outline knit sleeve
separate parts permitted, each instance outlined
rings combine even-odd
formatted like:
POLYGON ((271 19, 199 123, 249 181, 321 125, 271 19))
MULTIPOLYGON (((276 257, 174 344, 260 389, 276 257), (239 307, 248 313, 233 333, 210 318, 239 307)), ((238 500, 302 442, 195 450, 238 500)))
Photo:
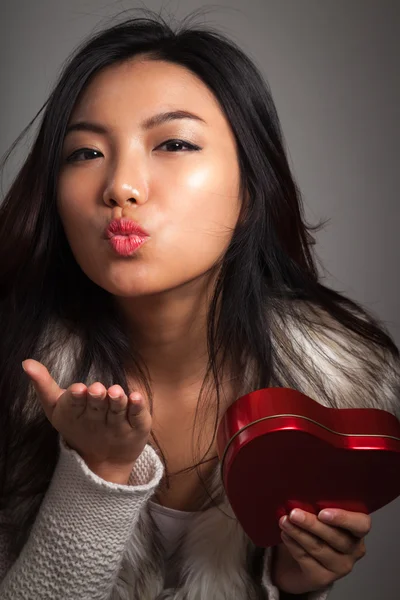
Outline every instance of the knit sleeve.
POLYGON ((268 600, 326 600, 332 590, 334 583, 327 586, 319 591, 310 592, 305 594, 297 595, 293 595, 285 594, 276 587, 272 581, 271 572, 272 574, 272 564, 274 552, 274 547, 270 547, 266 549, 264 561, 264 567, 262 580, 264 586, 268 593, 268 600))
POLYGON ((141 509, 153 493, 163 475, 163 465, 154 450, 148 444, 135 463, 127 485, 123 485, 107 482, 92 472, 77 452, 69 448, 63 439, 59 437, 60 455, 51 481, 27 541, 15 563, 9 566, 7 562, 7 549, 0 545, 0 594, 1 600, 108 600, 122 560, 125 547, 135 527, 141 509))

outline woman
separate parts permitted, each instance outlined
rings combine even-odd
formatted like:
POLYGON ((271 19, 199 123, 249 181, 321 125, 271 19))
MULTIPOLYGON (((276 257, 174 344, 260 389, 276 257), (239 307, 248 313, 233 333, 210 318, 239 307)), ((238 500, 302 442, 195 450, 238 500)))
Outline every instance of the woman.
POLYGON ((150 15, 122 23, 98 33, 82 45, 66 65, 47 103, 36 141, 0 208, 1 296, 1 491, 0 596, 4 599, 216 599, 301 598, 324 600, 337 579, 348 574, 365 552, 364 538, 370 528, 370 516, 336 510, 332 521, 305 512, 305 522, 296 524, 294 511, 282 526, 282 544, 266 550, 254 547, 233 516, 219 477, 215 438, 216 426, 227 407, 243 393, 273 385, 296 388, 329 407, 381 407, 399 416, 399 352, 383 326, 356 303, 320 283, 311 249, 314 241, 302 217, 301 199, 288 165, 276 112, 269 90, 253 63, 231 42, 214 31, 184 26, 174 32, 160 17, 150 15))

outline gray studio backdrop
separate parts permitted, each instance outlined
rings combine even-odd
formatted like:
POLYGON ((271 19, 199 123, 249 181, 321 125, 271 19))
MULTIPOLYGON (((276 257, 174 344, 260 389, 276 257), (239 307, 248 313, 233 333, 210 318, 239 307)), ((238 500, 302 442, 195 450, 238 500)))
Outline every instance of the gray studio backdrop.
MULTIPOLYGON (((256 62, 270 83, 281 120, 292 167, 303 194, 307 218, 313 222, 329 217, 331 222, 317 236, 320 257, 325 267, 326 282, 357 300, 384 319, 399 345, 400 341, 399 293, 400 219, 398 175, 399 153, 399 2, 395 0, 229 0, 219 2, 199 21, 215 25, 235 40, 256 62)), ((41 107, 67 55, 89 33, 111 15, 141 5, 135 1, 111 2, 92 0, 2 0, 0 11, 0 73, 2 82, 0 104, 0 155, 4 152, 41 107)), ((399 499, 373 514, 371 531, 367 538, 367 553, 350 575, 337 583, 331 595, 332 600, 394 600, 400 598, 400 503, 399 499)), ((210 6, 200 1, 163 2, 146 0, 145 7, 158 10, 162 7, 179 19, 194 9, 210 6)), ((15 156, 3 179, 3 193, 28 146, 24 145, 15 156)))

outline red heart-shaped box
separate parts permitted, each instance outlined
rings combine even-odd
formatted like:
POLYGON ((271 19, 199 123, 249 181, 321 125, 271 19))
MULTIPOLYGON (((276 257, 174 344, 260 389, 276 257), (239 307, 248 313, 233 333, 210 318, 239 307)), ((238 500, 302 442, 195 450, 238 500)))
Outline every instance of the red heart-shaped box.
POLYGON ((400 422, 394 415, 381 409, 361 408, 334 409, 323 406, 304 394, 289 388, 269 388, 256 391, 241 397, 230 406, 219 423, 217 434, 217 444, 223 484, 232 508, 244 531, 257 546, 268 547, 281 543, 279 519, 296 507, 315 514, 325 508, 337 508, 369 514, 387 504, 400 495, 400 422))

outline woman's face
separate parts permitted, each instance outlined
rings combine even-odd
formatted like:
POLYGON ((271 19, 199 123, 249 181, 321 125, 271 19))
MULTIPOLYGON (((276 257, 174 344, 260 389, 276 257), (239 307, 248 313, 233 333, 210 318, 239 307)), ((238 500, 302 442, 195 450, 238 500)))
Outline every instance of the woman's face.
POLYGON ((67 133, 64 143, 57 190, 58 209, 66 235, 76 260, 89 278, 113 295, 127 297, 158 293, 172 289, 204 276, 227 249, 240 212, 238 159, 235 140, 229 125, 214 96, 194 74, 180 66, 161 61, 151 61, 141 57, 117 66, 109 67, 95 77, 81 95, 71 117, 69 127, 84 122, 100 127, 104 132, 78 128, 67 133), (122 218, 134 220, 150 235, 133 254, 127 256, 118 254, 103 233, 110 222, 122 218), (145 126, 146 121, 164 113, 187 110, 198 118, 176 118, 145 126))

